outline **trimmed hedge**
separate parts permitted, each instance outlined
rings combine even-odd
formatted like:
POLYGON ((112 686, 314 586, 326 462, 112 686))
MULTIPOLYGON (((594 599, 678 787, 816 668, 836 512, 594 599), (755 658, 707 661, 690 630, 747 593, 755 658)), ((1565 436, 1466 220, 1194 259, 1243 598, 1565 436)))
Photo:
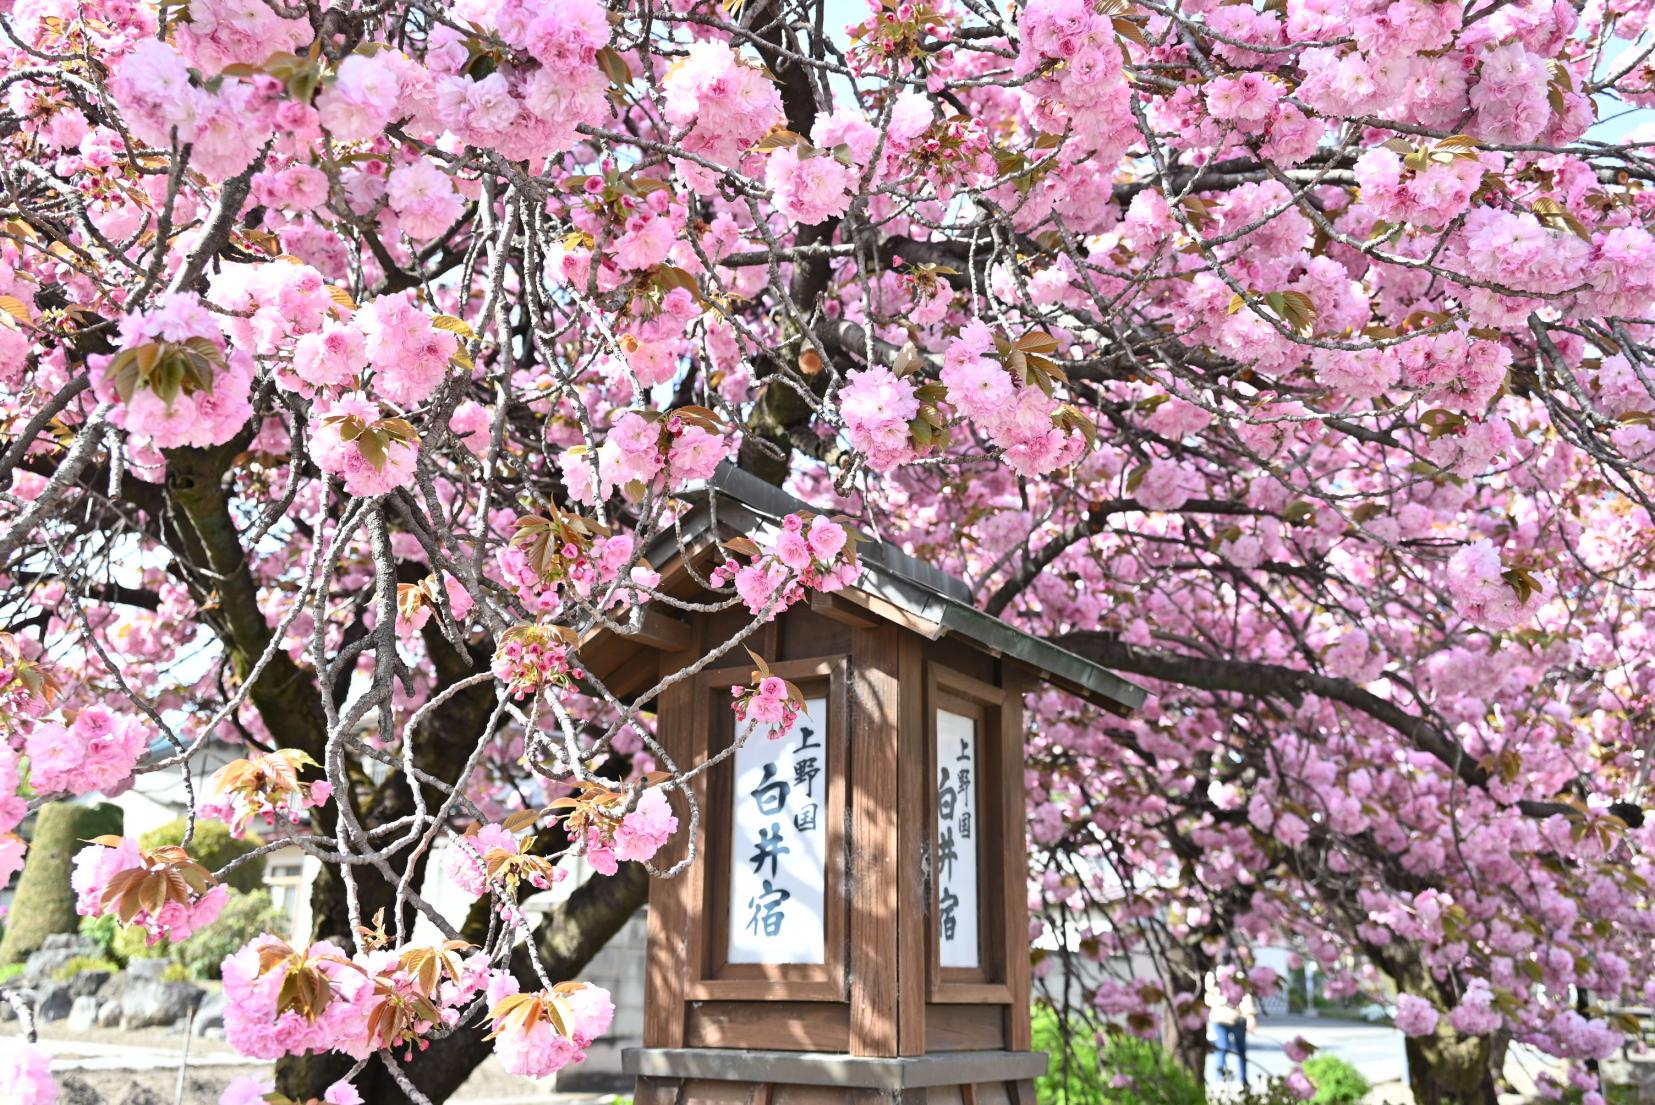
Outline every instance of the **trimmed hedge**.
POLYGON ((74 857, 87 840, 106 834, 121 835, 123 822, 122 809, 112 804, 86 805, 58 802, 45 805, 37 813, 33 837, 7 918, 8 923, 0 943, 0 964, 20 963, 40 947, 49 934, 77 932, 80 919, 75 911, 75 895, 70 883, 74 857))

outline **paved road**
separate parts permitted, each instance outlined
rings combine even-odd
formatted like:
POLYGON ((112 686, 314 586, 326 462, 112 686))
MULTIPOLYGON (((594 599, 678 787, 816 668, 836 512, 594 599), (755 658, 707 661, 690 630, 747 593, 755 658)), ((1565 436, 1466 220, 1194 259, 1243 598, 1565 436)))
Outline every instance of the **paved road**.
MULTIPOLYGON (((51 1069, 55 1072, 84 1071, 138 1071, 177 1070, 182 1055, 183 1037, 179 1036, 175 1041, 129 1045, 106 1042, 43 1036, 38 1043, 51 1057, 51 1069)), ((243 1066, 266 1066, 265 1061, 246 1058, 226 1049, 224 1044, 196 1039, 191 1041, 189 1061, 191 1067, 243 1066)))
MULTIPOLYGON (((1260 1018, 1257 1030, 1248 1034, 1249 1082, 1260 1087, 1268 1077, 1286 1075, 1294 1065, 1283 1052, 1283 1046, 1301 1036, 1321 1053, 1333 1054, 1351 1063, 1373 1084, 1406 1080, 1406 1062, 1402 1034, 1392 1027, 1331 1019, 1288 1015, 1260 1018)), ((1209 1055, 1207 1078, 1209 1085, 1219 1084, 1216 1056, 1209 1055)), ((1232 1075, 1236 1065, 1232 1058, 1232 1075)))

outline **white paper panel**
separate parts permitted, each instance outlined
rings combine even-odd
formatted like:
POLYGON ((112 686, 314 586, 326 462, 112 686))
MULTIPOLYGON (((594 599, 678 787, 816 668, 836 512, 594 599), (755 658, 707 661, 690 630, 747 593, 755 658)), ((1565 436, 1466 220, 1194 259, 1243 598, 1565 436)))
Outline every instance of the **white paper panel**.
POLYGON ((727 959, 728 963, 817 964, 824 962, 828 763, 826 699, 809 697, 791 732, 777 741, 756 732, 734 755, 735 776, 727 959))
POLYGON ((935 868, 938 891, 937 927, 941 967, 973 968, 979 966, 978 831, 976 752, 977 735, 975 719, 945 711, 937 712, 937 851, 935 868))

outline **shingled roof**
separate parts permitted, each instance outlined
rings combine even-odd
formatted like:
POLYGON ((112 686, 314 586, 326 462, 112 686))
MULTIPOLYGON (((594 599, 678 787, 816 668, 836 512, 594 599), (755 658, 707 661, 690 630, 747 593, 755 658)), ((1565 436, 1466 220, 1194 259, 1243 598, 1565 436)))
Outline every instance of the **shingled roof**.
MULTIPOLYGON (((874 615, 903 625, 932 640, 953 635, 992 655, 1010 659, 1034 670, 1044 681, 1117 713, 1125 714, 1140 708, 1147 692, 1105 668, 1051 642, 1018 629, 974 607, 966 583, 883 542, 863 540, 856 547, 864 570, 855 584, 830 598, 866 607, 874 615)), ((777 524, 786 515, 814 508, 727 462, 707 482, 705 492, 682 496, 693 505, 676 528, 664 533, 644 555, 664 575, 680 556, 701 554, 720 541, 739 534, 751 534, 777 524)))

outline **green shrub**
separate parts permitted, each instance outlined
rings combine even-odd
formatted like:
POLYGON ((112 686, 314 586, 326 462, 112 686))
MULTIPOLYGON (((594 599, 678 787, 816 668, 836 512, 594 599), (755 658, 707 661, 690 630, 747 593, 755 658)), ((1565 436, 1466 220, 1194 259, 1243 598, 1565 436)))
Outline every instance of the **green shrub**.
POLYGON ((262 889, 251 893, 234 893, 218 918, 170 950, 171 957, 195 979, 216 979, 223 960, 255 937, 269 931, 285 937, 290 920, 286 912, 275 906, 268 892, 262 889))
POLYGON ((1241 1087, 1239 1094, 1227 1099, 1230 1105, 1302 1105, 1301 1100, 1288 1084, 1285 1078, 1278 1076, 1269 1076, 1261 1087, 1254 1082, 1241 1087))
POLYGON ((79 921, 70 880, 74 855, 84 846, 84 841, 106 834, 121 834, 123 819, 121 808, 110 804, 84 805, 67 802, 48 803, 38 812, 31 846, 10 907, 6 931, 0 943, 0 963, 20 963, 41 946, 48 935, 77 932, 79 921))
MULTIPOLYGON (((188 848, 191 858, 211 871, 216 871, 233 860, 260 847, 263 843, 255 835, 237 839, 231 835, 229 828, 220 821, 198 818, 194 835, 188 848)), ((263 856, 242 863, 230 872, 225 881, 235 890, 250 892, 258 890, 263 886, 265 864, 263 856)), ((140 846, 149 849, 165 845, 181 845, 187 823, 182 817, 143 834, 139 840, 140 846)))
POLYGON ((0 984, 3 984, 20 975, 24 968, 24 964, 19 963, 15 964, 10 964, 0 965, 0 984))
POLYGON ((1156 1043, 1120 1033, 1107 1039, 1100 1050, 1100 1060, 1105 1080, 1105 1100, 1116 1105, 1205 1105, 1206 1097, 1202 1079, 1185 1068, 1156 1043), (1124 1076, 1125 1084, 1118 1088, 1112 1085, 1117 1076, 1124 1076))
POLYGON ((120 965, 111 959, 100 956, 76 956, 55 969, 52 976, 56 981, 69 981, 84 972, 103 971, 114 973, 120 970, 120 965))
POLYGON ((1046 1051, 1051 1057, 1047 1075, 1035 1081, 1039 1105, 1207 1105, 1203 1082, 1154 1042, 1114 1032, 1100 1035, 1097 1023, 1089 1018, 1072 1018, 1066 1026, 1049 1006, 1038 1005, 1033 1014, 1034 1049, 1046 1051))
POLYGON ((115 939, 122 926, 120 920, 113 914, 81 917, 79 931, 81 935, 96 942, 103 956, 115 960, 124 966, 124 958, 117 955, 114 948, 115 939))
POLYGON ((135 960, 165 957, 168 953, 168 945, 164 940, 150 943, 145 929, 140 926, 117 923, 111 943, 111 957, 125 964, 135 960))
POLYGON ((1371 1088, 1370 1084, 1354 1066, 1337 1056, 1318 1054, 1303 1063, 1304 1073, 1316 1089, 1313 1105, 1355 1105, 1367 1095, 1371 1088))
POLYGON ((1032 1012, 1033 1050, 1046 1052, 1049 1057, 1048 1074, 1036 1080, 1038 1105, 1099 1105, 1103 1100, 1103 1082, 1098 1062, 1094 1024, 1089 1020, 1080 1021, 1075 1032, 1067 1032, 1056 1011, 1049 1005, 1037 1003, 1032 1012))

